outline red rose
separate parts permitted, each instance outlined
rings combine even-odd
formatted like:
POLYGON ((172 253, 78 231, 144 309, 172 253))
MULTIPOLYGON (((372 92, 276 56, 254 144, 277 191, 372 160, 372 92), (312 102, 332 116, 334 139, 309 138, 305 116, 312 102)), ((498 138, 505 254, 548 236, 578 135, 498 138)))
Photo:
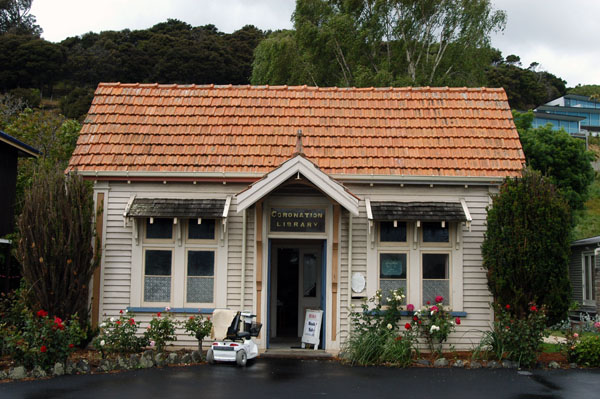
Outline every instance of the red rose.
POLYGON ((73 348, 74 346, 71 342, 68 346, 69 348, 73 348))
POLYGON ((121 324, 121 321, 117 320, 119 321, 116 321, 116 324, 119 325, 121 324))
POLYGON ((530 309, 532 312, 536 312, 538 310, 536 306, 534 305, 532 305, 530 309))
POLYGON ((46 317, 48 314, 49 313, 43 310, 40 310, 36 313, 38 317, 46 317))
POLYGON ((402 336, 399 336, 395 338, 395 341, 401 341, 402 340, 402 336))
POLYGON ((122 314, 123 314, 123 310, 120 310, 119 313, 122 314))
POLYGON ((194 316, 190 316, 189 319, 190 320, 194 320, 195 319, 194 316))
POLYGON ((130 318, 129 320, 129 324, 131 325, 135 325, 135 322, 133 318, 130 318))
POLYGON ((504 307, 508 310, 510 309, 510 305, 508 304, 504 307))
POLYGON ((418 324, 422 324, 421 319, 420 321, 419 319, 418 324))
POLYGON ((412 328, 410 327, 412 327, 410 323, 406 323, 405 325, 405 329, 408 330, 412 328))
POLYGON ((456 317, 455 322, 458 326, 459 325, 461 324, 461 320, 460 317, 456 317))
POLYGON ((157 317, 161 317, 161 312, 158 312, 157 315, 157 317))
POLYGON ((438 295, 438 296, 435 297, 435 301, 436 303, 440 303, 443 302, 443 297, 438 295))
POLYGON ((417 316, 413 316, 413 320, 416 321, 418 320, 418 317, 417 316))
POLYGON ((47 351, 47 347, 44 345, 42 345, 40 349, 41 353, 46 353, 47 351))
POLYGON ((427 301, 426 304, 429 305, 430 303, 430 301, 427 301))

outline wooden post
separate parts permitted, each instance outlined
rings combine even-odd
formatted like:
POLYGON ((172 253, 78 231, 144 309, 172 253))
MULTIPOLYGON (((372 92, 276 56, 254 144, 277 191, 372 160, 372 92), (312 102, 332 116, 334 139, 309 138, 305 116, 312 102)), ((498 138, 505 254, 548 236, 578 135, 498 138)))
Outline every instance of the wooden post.
POLYGON ((257 322, 261 322, 262 292, 262 274, 263 252, 262 228, 263 224, 263 211, 262 202, 258 202, 256 205, 256 217, 255 222, 257 227, 256 230, 256 263, 255 267, 256 271, 256 279, 257 301, 257 307, 256 311, 257 317, 257 322))
MULTIPOLYGON (((100 262, 93 274, 92 301, 92 328, 97 328, 99 323, 100 315, 100 291, 101 287, 100 283, 101 277, 101 266, 102 262, 100 262)), ((103 233, 104 195, 104 193, 97 193, 96 210, 96 237, 94 250, 96 254, 101 253, 103 247, 102 243, 103 233)))
POLYGON ((339 243, 339 233, 340 211, 340 204, 334 204, 333 209, 333 232, 332 255, 332 259, 331 263, 332 267, 332 298, 331 321, 331 340, 336 342, 337 336, 337 305, 338 283, 338 265, 339 243))

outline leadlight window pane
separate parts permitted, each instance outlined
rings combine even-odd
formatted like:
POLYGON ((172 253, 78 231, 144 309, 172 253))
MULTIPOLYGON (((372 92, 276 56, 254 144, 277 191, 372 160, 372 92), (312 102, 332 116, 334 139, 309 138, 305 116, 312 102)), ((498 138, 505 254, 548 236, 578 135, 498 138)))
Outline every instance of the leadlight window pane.
POLYGON ((188 226, 188 239, 194 239, 213 240, 215 237, 215 219, 202 219, 200 224, 198 223, 198 219, 190 219, 188 226))
POLYGON ((380 222, 380 242, 407 242, 407 226, 406 222, 397 222, 397 227, 394 227, 394 222, 380 222))
POLYGON ((449 254, 423 254, 422 258, 423 260, 422 265, 423 275, 423 279, 448 279, 449 254))
POLYGON ((380 278, 387 278, 406 279, 406 268, 407 254, 381 253, 380 256, 380 278))
POLYGON ((441 226, 441 222, 424 222, 423 225, 423 242, 449 242, 449 233, 448 224, 444 227, 441 226))
POLYGON ((212 251, 188 251, 188 276, 214 276, 214 265, 215 253, 212 251))
POLYGON ((171 266, 172 250, 145 250, 145 275, 147 276, 151 275, 154 276, 171 276, 171 266))
POLYGON ((214 278, 210 277, 187 277, 187 289, 186 300, 187 302, 202 303, 213 303, 213 296, 214 278))
POLYGON ((146 219, 146 239, 172 239, 173 233, 173 219, 167 218, 153 218, 153 223, 150 223, 150 219, 146 219))

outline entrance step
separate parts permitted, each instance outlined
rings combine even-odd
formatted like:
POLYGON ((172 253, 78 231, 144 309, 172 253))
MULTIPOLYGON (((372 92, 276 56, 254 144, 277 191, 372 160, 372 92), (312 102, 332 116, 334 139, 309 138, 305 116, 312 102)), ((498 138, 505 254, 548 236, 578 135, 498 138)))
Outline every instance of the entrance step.
POLYGON ((282 358, 305 359, 316 359, 331 360, 335 358, 334 354, 329 353, 324 350, 302 349, 291 349, 267 349, 265 353, 260 354, 260 358, 282 358))

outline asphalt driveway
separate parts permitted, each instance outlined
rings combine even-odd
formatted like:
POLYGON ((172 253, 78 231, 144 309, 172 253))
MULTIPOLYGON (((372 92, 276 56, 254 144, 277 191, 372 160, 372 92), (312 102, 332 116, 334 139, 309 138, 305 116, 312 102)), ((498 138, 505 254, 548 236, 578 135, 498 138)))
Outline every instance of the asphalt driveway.
POLYGON ((111 374, 101 374, 81 376, 67 376, 39 381, 28 381, 0 384, 0 399, 15 398, 111 398, 224 398, 229 399, 248 396, 254 398, 309 398, 316 397, 373 399, 378 398, 531 398, 600 398, 600 370, 535 370, 530 372, 504 369, 452 369, 416 368, 401 369, 378 367, 365 368, 344 366, 332 361, 276 359, 260 359, 243 369, 227 364, 147 369, 111 374))

